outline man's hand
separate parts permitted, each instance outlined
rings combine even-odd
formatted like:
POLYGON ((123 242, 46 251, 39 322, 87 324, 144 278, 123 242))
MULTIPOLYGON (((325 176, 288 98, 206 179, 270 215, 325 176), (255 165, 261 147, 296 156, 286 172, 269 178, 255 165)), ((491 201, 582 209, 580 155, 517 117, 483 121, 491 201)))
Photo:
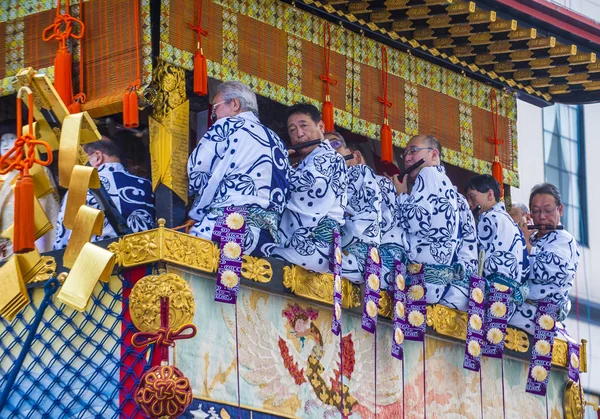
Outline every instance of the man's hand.
POLYGON ((402 181, 400 181, 397 175, 392 176, 388 176, 386 172, 385 176, 393 183, 396 190, 397 195, 408 192, 408 175, 405 175, 402 181))

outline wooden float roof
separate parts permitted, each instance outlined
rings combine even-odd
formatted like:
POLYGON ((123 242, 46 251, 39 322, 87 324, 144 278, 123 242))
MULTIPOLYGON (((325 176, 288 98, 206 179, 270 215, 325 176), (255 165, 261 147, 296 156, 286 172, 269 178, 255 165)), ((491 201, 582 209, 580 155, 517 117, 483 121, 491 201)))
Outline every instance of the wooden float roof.
POLYGON ((551 103, 584 103, 600 101, 600 24, 545 0, 481 0, 473 1, 451 0, 299 0, 294 4, 399 49, 407 51, 446 67, 451 67, 476 79, 486 81, 496 86, 516 91, 522 99, 542 106, 551 103))

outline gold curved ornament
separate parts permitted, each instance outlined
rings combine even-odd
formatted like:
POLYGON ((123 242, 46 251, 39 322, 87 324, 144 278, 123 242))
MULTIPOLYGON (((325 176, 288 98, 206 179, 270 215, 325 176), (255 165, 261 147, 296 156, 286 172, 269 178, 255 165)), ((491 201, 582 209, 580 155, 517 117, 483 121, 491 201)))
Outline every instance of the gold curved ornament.
POLYGON ((73 168, 78 164, 84 166, 87 162, 87 157, 79 145, 89 142, 97 141, 95 137, 88 141, 82 134, 86 123, 86 118, 92 120, 86 112, 68 115, 64 118, 60 137, 59 152, 59 185, 66 188, 70 185, 71 176, 73 172, 73 168))
POLYGON ((580 384, 573 381, 569 379, 566 385, 564 393, 564 403, 563 407, 564 409, 565 419, 583 419, 585 412, 585 404, 583 398, 582 390, 580 384))
POLYGON ((54 258, 50 256, 41 256, 38 250, 36 249, 30 252, 16 255, 19 263, 20 269, 23 275, 23 280, 25 284, 40 282, 47 280, 53 277, 56 271, 57 266, 54 258))
POLYGON ((130 310, 132 320, 137 329, 143 332, 156 332, 160 327, 160 304, 161 298, 169 298, 169 327, 175 329, 192 322, 195 310, 195 303, 192 291, 186 281, 174 273, 166 273, 159 275, 148 275, 136 282, 130 294, 130 310))
POLYGON ((529 349, 530 344, 529 339, 527 333, 521 330, 510 327, 507 327, 505 341, 505 348, 512 350, 516 352, 526 353, 529 349))
POLYGON ((13 254, 5 264, 0 267, 0 315, 11 322, 17 314, 30 302, 29 295, 26 289, 17 257, 13 254))
POLYGON ((244 278, 257 282, 262 283, 267 283, 271 281, 273 274, 272 266, 269 261, 260 258, 247 255, 243 255, 242 259, 243 259, 242 269, 241 273, 244 278))
MULTIPOLYGON (((283 267, 283 285, 297 295, 306 298, 331 305, 333 305, 333 275, 329 273, 321 274, 311 272, 296 265, 283 267)), ((344 277, 342 280, 342 306, 346 308, 360 307, 361 303, 360 288, 349 281, 344 277)))
POLYGON ((89 166, 77 165, 73 167, 69 185, 68 194, 63 223, 66 228, 73 229, 76 217, 81 206, 86 205, 88 189, 91 188, 98 189, 100 186, 100 181, 97 169, 89 166))
POLYGON ((64 267, 72 268, 78 259, 81 251, 85 244, 88 244, 93 234, 98 235, 102 234, 104 223, 104 215, 101 210, 82 205, 79 209, 73 226, 72 233, 64 253, 63 260, 64 267))
POLYGON ((391 319, 393 319, 393 306, 394 304, 393 299, 388 291, 384 290, 381 290, 380 295, 379 305, 379 309, 378 313, 380 317, 381 316, 391 319))
POLYGON ((435 331, 443 335, 452 337, 461 340, 466 340, 466 334, 468 317, 467 313, 437 304, 427 306, 427 325, 431 326, 435 331))

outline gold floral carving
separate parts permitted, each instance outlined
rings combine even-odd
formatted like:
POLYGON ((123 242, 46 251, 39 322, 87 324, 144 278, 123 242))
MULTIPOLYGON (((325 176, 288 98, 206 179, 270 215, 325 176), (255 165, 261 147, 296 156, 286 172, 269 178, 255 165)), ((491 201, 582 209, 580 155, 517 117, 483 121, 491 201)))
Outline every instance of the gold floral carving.
POLYGON ((273 274, 272 266, 267 260, 245 255, 243 257, 242 276, 247 279, 257 282, 263 283, 267 283, 271 281, 273 274))
POLYGON ((385 290, 381 290, 379 304, 379 309, 378 313, 380 317, 381 316, 391 319, 393 319, 393 299, 389 293, 385 290))
POLYGON ((213 273, 217 271, 219 260, 219 249, 213 242, 183 233, 180 233, 172 230, 164 229, 164 237, 163 239, 164 247, 162 260, 206 272, 213 273))
POLYGON ((564 396, 564 409, 565 419, 583 419, 585 412, 585 404, 583 398, 582 390, 579 384, 571 380, 570 379, 565 387, 564 396))
POLYGON ((185 70, 172 65, 162 60, 158 60, 157 64, 153 72, 152 83, 149 90, 152 93, 153 117, 160 122, 174 109, 186 101, 186 81, 185 70))
POLYGON ((431 305, 427 307, 427 325, 431 326, 435 331, 442 335, 449 336, 461 340, 466 340, 467 320, 467 313, 463 312, 437 304, 438 305, 431 305))
POLYGON ((193 294, 187 282, 174 273, 167 273, 160 275, 149 275, 139 280, 134 286, 130 295, 130 309, 132 321, 138 330, 145 332, 156 332, 160 326, 160 304, 161 298, 169 298, 169 327, 175 329, 192 322, 195 309, 195 304, 193 294))
MULTIPOLYGON (((319 274, 308 271, 296 265, 283 267, 283 285, 297 295, 306 298, 316 301, 333 305, 333 274, 319 274)), ((342 306, 346 308, 358 307, 361 303, 360 292, 360 288, 344 278, 342 281, 342 306)))
POLYGON ((123 268, 141 265, 156 262, 160 259, 159 254, 159 248, 160 244, 158 238, 158 230, 152 230, 144 232, 128 235, 121 238, 116 242, 111 243, 107 249, 116 255, 116 263, 123 268))
POLYGON ((552 354, 552 364, 558 366, 564 367, 568 367, 568 345, 566 341, 558 339, 555 339, 552 354))
POLYGON ((507 329, 505 340, 505 348, 518 352, 526 353, 529 349, 529 339, 527 333, 521 330, 509 327, 507 329))

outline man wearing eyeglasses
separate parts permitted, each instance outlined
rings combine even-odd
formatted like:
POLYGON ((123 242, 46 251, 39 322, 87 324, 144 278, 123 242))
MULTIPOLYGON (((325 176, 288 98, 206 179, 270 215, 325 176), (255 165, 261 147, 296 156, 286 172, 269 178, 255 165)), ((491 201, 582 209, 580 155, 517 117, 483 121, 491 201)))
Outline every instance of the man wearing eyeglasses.
POLYGON ((427 285, 426 299, 428 304, 438 303, 448 284, 454 277, 452 264, 458 241, 459 220, 457 194, 441 163, 441 147, 439 141, 431 135, 419 135, 412 138, 407 145, 403 155, 406 167, 410 167, 423 158, 424 163, 400 180, 397 176, 392 177, 397 194, 397 202, 400 221, 405 232, 404 247, 408 263, 424 264, 426 285, 427 285))
POLYGON ((345 214, 345 225, 341 228, 342 236, 342 248, 347 257, 343 257, 342 270, 343 276, 354 283, 365 283, 365 276, 366 257, 370 254, 370 247, 378 248, 380 243, 381 203, 381 192, 374 171, 364 163, 364 158, 359 150, 350 148, 340 133, 336 132, 329 132, 324 135, 332 146, 345 160, 348 167, 348 203, 345 214))
POLYGON ((329 271, 330 252, 333 238, 333 229, 338 229, 345 224, 344 214, 347 203, 347 190, 348 184, 345 160, 331 146, 329 140, 324 139, 324 125, 319 111, 314 105, 299 103, 288 109, 287 126, 290 139, 296 153, 301 159, 297 167, 292 170, 290 176, 290 194, 288 204, 283 214, 279 235, 281 242, 278 246, 272 246, 271 256, 280 258, 309 270, 322 273, 329 271))
POLYGON ((188 215, 195 223, 189 233, 212 241, 213 231, 219 217, 223 217, 225 208, 232 207, 246 210, 247 227, 243 242, 244 253, 259 256, 264 255, 263 246, 277 241, 280 217, 287 203, 289 167, 288 155, 283 143, 277 135, 259 121, 256 94, 247 86, 234 80, 219 85, 214 101, 212 116, 214 123, 202 138, 188 159, 189 195, 195 197, 188 215))

